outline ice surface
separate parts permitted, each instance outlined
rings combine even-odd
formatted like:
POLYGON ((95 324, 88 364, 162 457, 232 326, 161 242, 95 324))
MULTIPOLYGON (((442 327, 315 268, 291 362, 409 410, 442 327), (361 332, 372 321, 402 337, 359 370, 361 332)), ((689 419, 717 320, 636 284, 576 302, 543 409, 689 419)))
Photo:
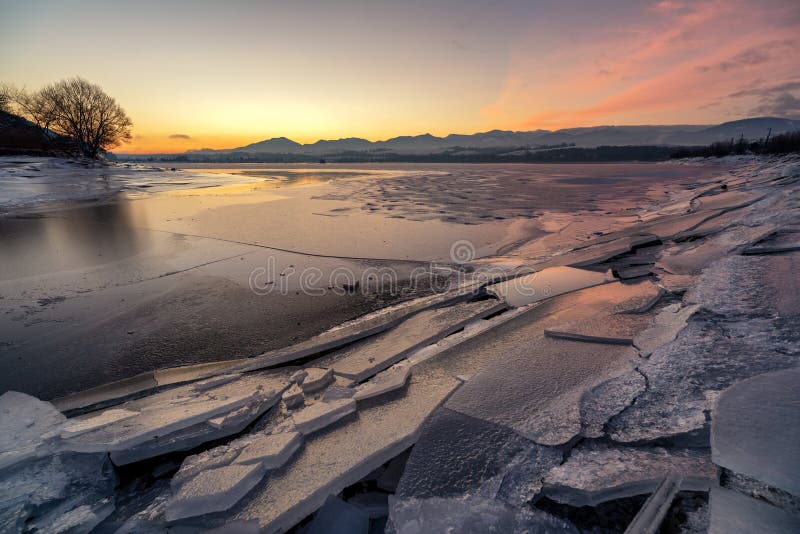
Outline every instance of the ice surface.
POLYGON ((88 416, 81 416, 70 419, 64 424, 61 434, 61 438, 67 438, 89 431, 94 430, 102 426, 133 417, 139 414, 139 412, 123 409, 110 409, 97 414, 91 414, 88 416))
POLYGON ((401 499, 391 498, 390 503, 390 520, 396 534, 443 534, 456 532, 466 534, 504 533, 511 534, 538 533, 554 533, 575 534, 579 532, 571 523, 541 511, 529 508, 515 509, 495 500, 476 496, 442 498, 438 497, 423 499, 401 499))
POLYGON ((796 368, 768 373, 734 384, 720 395, 712 415, 711 443, 713 463, 795 495, 800 495, 800 407, 800 369, 796 368))
POLYGON ((709 534, 751 533, 768 534, 794 534, 800 531, 800 517, 766 503, 720 487, 712 487, 710 494, 710 519, 709 534))
POLYGON ((309 434, 321 429, 356 411, 356 403, 354 399, 350 398, 331 401, 331 402, 320 401, 305 407, 301 410, 295 413, 292 417, 295 426, 298 431, 304 434, 309 434))
POLYGON ((632 339, 633 344, 639 351, 642 356, 647 357, 656 349, 674 340, 677 335, 685 326, 690 317, 699 309, 699 305, 682 306, 672 305, 664 308, 655 316, 650 327, 640 330, 632 339))
POLYGON ((257 518, 263 530, 268 533, 286 530, 321 506, 328 495, 338 493, 348 486, 360 480, 372 471, 400 453, 416 441, 421 423, 457 384, 457 380, 433 374, 421 374, 413 375, 408 388, 402 395, 396 393, 360 402, 358 414, 354 421, 327 429, 308 437, 304 446, 290 464, 269 473, 262 484, 234 511, 237 519, 257 518))
POLYGON ((236 464, 203 471, 182 485, 172 500, 168 503, 165 514, 168 521, 227 510, 236 503, 254 487, 263 476, 266 469, 259 464, 251 464, 247 465, 236 464))
POLYGON ((369 530, 369 516, 359 508, 343 501, 334 495, 329 495, 322 507, 317 511, 307 531, 308 534, 367 534, 369 530))
POLYGON ((487 290, 507 302, 510 306, 519 307, 558 295, 585 288, 613 281, 610 272, 601 273, 568 267, 561 266, 546 268, 533 274, 520 277, 488 286, 487 290))
POLYGON ((356 387, 355 390, 354 400, 358 401, 378 396, 403 387, 406 383, 411 374, 411 365, 408 361, 398 363, 374 376, 369 380, 356 387))
POLYGON ((667 474, 673 472, 682 477, 681 490, 706 491, 716 479, 716 469, 711 461, 707 450, 623 447, 590 442, 573 448, 567 462, 554 468, 545 476, 543 494, 556 501, 575 506, 593 506, 606 501, 653 492, 667 474))
POLYGON ((301 434, 297 432, 285 432, 281 433, 261 435, 254 438, 244 448, 235 460, 237 464, 247 464, 258 463, 268 469, 274 469, 283 465, 295 453, 302 443, 303 439, 301 434))
POLYGON ((323 388, 333 381, 333 371, 330 369, 316 368, 312 367, 304 369, 305 375, 303 379, 300 383, 301 388, 305 393, 309 393, 317 391, 323 388))
POLYGON ((415 350, 430 344, 456 331, 472 320, 487 316, 506 307, 493 299, 475 302, 457 304, 450 307, 423 311, 411 317, 390 331, 359 342, 331 356, 333 370, 337 374, 357 381, 361 381, 389 367, 402 359, 415 350))
POLYGON ((44 448, 57 436, 61 426, 66 420, 62 413, 55 409, 52 404, 45 402, 23 393, 13 391, 9 391, 0 396, 0 456, 0 469, 47 452, 44 448))

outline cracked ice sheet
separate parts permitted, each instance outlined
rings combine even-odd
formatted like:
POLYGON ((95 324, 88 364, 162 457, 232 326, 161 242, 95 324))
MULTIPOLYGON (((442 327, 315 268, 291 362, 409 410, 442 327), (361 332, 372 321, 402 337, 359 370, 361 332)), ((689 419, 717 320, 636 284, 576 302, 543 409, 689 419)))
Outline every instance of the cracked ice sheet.
POLYGON ((621 447, 588 441, 574 448, 566 462, 550 470, 544 481, 543 494, 552 499, 573 506, 595 506, 606 501, 653 492, 670 470, 682 476, 681 489, 688 491, 708 491, 709 486, 716 480, 716 468, 711 462, 708 450, 621 447))
POLYGON ((43 448, 57 436, 61 426, 67 419, 49 403, 26 394, 14 391, 9 391, 0 396, 0 456, 0 469, 46 452, 43 448))
POLYGON ((638 397, 636 403, 608 423, 612 439, 625 442, 649 440, 685 434, 695 434, 707 443, 707 416, 717 395, 735 382, 763 373, 800 365, 800 308, 797 297, 798 280, 795 274, 800 267, 800 253, 778 256, 733 256, 719 261, 706 270, 685 300, 699 304, 714 316, 696 315, 673 341, 655 350, 648 361, 638 367, 649 380, 648 390, 638 397))
MULTIPOLYGON (((232 412, 249 404, 262 403, 270 397, 276 402, 280 394, 288 385, 288 379, 283 372, 247 376, 211 389, 199 392, 191 385, 180 387, 126 403, 115 409, 122 409, 139 412, 136 416, 109 424, 65 440, 66 447, 71 450, 90 452, 101 451, 122 451, 141 445, 158 437, 188 428, 220 415, 232 412)), ((209 425, 209 432, 215 429, 209 425)), ((92 415, 101 416, 102 412, 92 415)))
POLYGON ((559 295, 593 286, 604 284, 614 280, 610 273, 602 273, 569 267, 561 266, 557 267, 549 267, 535 273, 488 286, 487 290, 513 307, 519 307, 559 295))

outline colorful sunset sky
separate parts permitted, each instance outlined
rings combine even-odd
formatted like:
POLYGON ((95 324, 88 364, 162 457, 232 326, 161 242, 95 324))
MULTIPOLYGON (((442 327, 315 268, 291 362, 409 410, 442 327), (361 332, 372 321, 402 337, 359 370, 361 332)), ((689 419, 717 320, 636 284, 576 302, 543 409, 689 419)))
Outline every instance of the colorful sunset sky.
POLYGON ((496 129, 531 130, 607 124, 707 124, 754 116, 800 117, 800 4, 797 0, 601 1, 539 0, 517 1, 306 1, 138 1, 0 0, 0 80, 34 90, 49 82, 78 75, 99 84, 123 106, 134 121, 134 139, 116 151, 134 153, 175 152, 205 147, 228 148, 282 135, 300 142, 355 136, 377 141, 398 135, 466 133, 496 129))

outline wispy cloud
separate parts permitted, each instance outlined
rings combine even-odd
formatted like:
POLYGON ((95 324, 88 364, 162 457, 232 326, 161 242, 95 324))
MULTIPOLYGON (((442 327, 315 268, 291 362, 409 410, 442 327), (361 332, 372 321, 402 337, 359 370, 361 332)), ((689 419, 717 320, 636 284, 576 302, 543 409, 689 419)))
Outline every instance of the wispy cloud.
POLYGON ((186 134, 171 134, 173 135, 169 135, 169 139, 190 140, 192 139, 192 137, 186 134))

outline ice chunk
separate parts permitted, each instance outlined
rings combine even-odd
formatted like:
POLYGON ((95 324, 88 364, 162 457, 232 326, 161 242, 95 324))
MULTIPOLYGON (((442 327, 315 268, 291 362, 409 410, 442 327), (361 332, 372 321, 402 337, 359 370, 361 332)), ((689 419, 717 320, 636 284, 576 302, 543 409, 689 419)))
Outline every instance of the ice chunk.
POLYGON ((356 400, 363 400, 380 395, 404 387, 411 374, 411 364, 406 362, 401 362, 378 374, 355 388, 355 394, 353 398, 356 400))
POLYGON ((321 398, 322 401, 329 402, 335 400, 344 399, 354 397, 356 390, 350 387, 334 384, 327 388, 324 392, 321 398))
POLYGON ((285 404, 287 408, 292 409, 296 408, 302 405, 304 400, 304 395, 302 389, 295 383, 288 389, 283 393, 282 399, 285 404))
POLYGON ((734 384, 719 396, 712 418, 711 441, 713 462, 718 465, 795 495, 800 495, 800 392, 800 367, 768 373, 734 384))
POLYGON ((514 509, 498 501, 477 496, 447 498, 435 497, 424 499, 390 499, 390 520, 396 534, 448 533, 455 532, 466 534, 483 534, 489 532, 516 534, 543 532, 574 534, 579 532, 571 523, 539 510, 528 508, 514 509))
POLYGON ((201 453, 196 455, 189 456, 185 458, 180 468, 171 480, 171 487, 175 493, 184 483, 193 478, 202 472, 231 464, 241 451, 240 447, 220 446, 201 453))
POLYGON ((369 530, 369 518, 367 514, 357 507, 347 503, 333 495, 329 495, 324 504, 317 512, 308 529, 308 534, 367 534, 369 530))
POLYGON ((390 331, 359 342, 331 356, 333 370, 337 374, 357 381, 361 381, 389 367, 404 358, 413 351, 435 342, 462 328, 472 320, 487 316, 506 307, 494 299, 482 301, 458 304, 451 307, 423 311, 411 317, 390 331))
POLYGON ((736 532, 757 532, 761 534, 794 534, 800 531, 800 517, 766 503, 720 487, 712 487, 710 495, 710 519, 709 534, 728 534, 736 532))
POLYGON ((177 493, 166 507, 165 517, 169 521, 223 511, 228 509, 235 504, 254 487, 263 476, 266 469, 259 464, 241 465, 240 463, 203 471, 180 487, 177 493))
POLYGON ((554 500, 573 506, 595 506, 600 503, 616 499, 653 492, 667 474, 673 472, 682 477, 681 490, 706 491, 716 479, 716 469, 710 461, 708 453, 701 450, 685 449, 641 448, 623 447, 590 442, 574 448, 565 463, 550 470, 544 481, 543 494, 554 500))
POLYGON ((533 274, 520 277, 488 286, 486 290, 507 302, 510 306, 517 307, 521 306, 562 294, 593 286, 610 282, 614 280, 610 272, 602 273, 569 267, 558 266, 546 268, 533 274))
POLYGON ((603 437, 605 424, 613 417, 632 404, 635 398, 646 390, 646 381, 643 375, 637 371, 633 371, 606 381, 585 393, 580 400, 581 433, 584 437, 593 438, 603 437))
POLYGON ((649 534, 655 532, 660 526, 671 506, 672 502, 680 487, 681 481, 681 476, 673 472, 669 472, 662 480, 653 493, 649 496, 625 531, 628 534, 649 534))
POLYGON ((213 377, 193 383, 193 389, 196 391, 205 391, 230 382, 239 378, 240 374, 233 373, 229 374, 225 374, 213 377))
POLYGON ((89 431, 94 430, 102 426, 134 417, 140 412, 123 409, 110 409, 96 414, 91 414, 87 416, 80 416, 68 420, 63 427, 61 434, 61 438, 67 438, 89 431))
POLYGON ((250 441, 236 458, 236 464, 247 464, 258 463, 268 469, 274 469, 283 465, 295 453, 302 443, 302 435, 298 432, 283 432, 285 433, 269 434, 257 436, 250 441))
POLYGON ((61 426, 66 420, 62 413, 55 409, 52 404, 42 401, 24 393, 9 391, 0 396, 0 455, 0 469, 21 461, 34 457, 39 453, 46 453, 42 449, 57 436, 61 426))
POLYGON ((300 384, 302 389, 305 393, 309 393, 317 391, 327 386, 331 382, 333 381, 333 372, 331 369, 313 368, 307 368, 303 370, 307 373, 300 384))
POLYGON ((319 401, 295 413, 292 417, 295 426, 298 431, 304 434, 309 434, 325 427, 356 411, 356 403, 354 399, 350 398, 346 399, 341 399, 330 402, 319 401))

